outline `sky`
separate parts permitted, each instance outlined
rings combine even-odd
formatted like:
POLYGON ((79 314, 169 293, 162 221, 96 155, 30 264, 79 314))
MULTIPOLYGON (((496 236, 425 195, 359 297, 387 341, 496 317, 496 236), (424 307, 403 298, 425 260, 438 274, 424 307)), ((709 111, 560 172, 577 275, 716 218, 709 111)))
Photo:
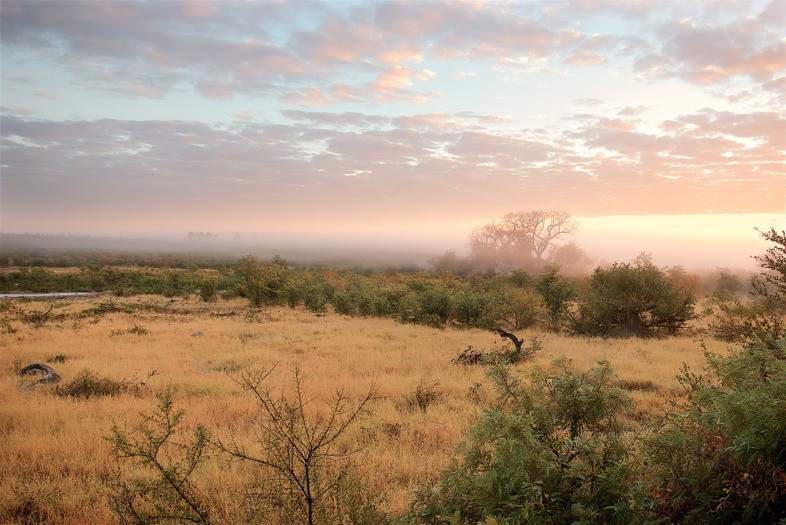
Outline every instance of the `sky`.
POLYGON ((515 211, 564 210, 579 219, 576 241, 592 256, 630 258, 645 250, 669 263, 735 264, 762 250, 756 230, 786 225, 786 1, 459 1, 439 2, 175 1, 1 1, 0 10, 0 232, 108 235, 185 235, 188 231, 301 238, 339 236, 407 240, 461 249, 473 228, 515 211))

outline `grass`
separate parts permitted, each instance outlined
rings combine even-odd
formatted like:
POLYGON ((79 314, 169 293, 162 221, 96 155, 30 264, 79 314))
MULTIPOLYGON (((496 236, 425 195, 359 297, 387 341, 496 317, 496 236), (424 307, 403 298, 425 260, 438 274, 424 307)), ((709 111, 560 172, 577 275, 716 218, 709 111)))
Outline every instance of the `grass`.
MULTIPOLYGON (((206 424, 219 439, 238 431, 254 411, 253 403, 232 378, 244 370, 276 366, 268 381, 273 388, 290 389, 295 368, 303 371, 305 390, 311 398, 328 400, 339 387, 352 399, 361 399, 373 382, 380 389, 367 414, 350 430, 352 445, 364 447, 352 460, 364 484, 384 497, 384 509, 394 513, 404 511, 418 485, 437 479, 477 414, 495 398, 482 366, 465 366, 450 363, 468 346, 485 351, 509 344, 490 331, 439 329, 397 323, 388 319, 352 318, 335 314, 315 314, 301 309, 277 308, 249 311, 244 300, 207 304, 196 299, 114 298, 115 308, 107 308, 106 296, 37 301, 15 300, 24 312, 44 312, 52 305, 51 319, 40 328, 14 319, 7 308, 0 313, 15 330, 0 331, 0 523, 100 524, 117 522, 107 497, 106 482, 116 467, 107 440, 113 423, 131 428, 157 405, 156 393, 171 385, 176 405, 186 411, 185 425, 206 424), (51 365, 63 378, 60 384, 19 388, 31 379, 18 376, 18 366, 57 358, 51 365), (111 395, 63 396, 55 392, 80 380, 111 387, 111 395)), ((556 357, 565 356, 576 369, 587 369, 604 357, 612 363, 620 384, 633 398, 634 408, 624 421, 632 428, 652 421, 669 409, 668 400, 682 394, 675 377, 684 361, 697 371, 704 361, 701 337, 695 335, 649 340, 576 338, 533 330, 521 332, 527 344, 536 336, 543 347, 532 359, 514 366, 520 373, 533 366, 547 367, 556 357)), ((245 466, 214 462, 198 476, 217 514, 230 523, 243 514, 231 492, 244 490, 245 466)), ((729 344, 706 338, 707 349, 723 354, 729 344)))

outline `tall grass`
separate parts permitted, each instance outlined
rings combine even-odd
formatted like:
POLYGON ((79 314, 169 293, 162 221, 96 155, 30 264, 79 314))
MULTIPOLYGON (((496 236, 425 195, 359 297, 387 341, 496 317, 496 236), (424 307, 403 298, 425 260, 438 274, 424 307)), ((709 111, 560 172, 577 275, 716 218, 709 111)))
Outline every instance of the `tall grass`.
MULTIPOLYGON (((277 366, 267 380, 270 388, 290 390, 295 369, 302 370, 304 390, 311 398, 329 400, 338 387, 351 399, 362 399, 373 382, 379 390, 367 413, 349 432, 352 445, 362 450, 351 459, 364 485, 383 498, 383 509, 395 513, 404 511, 417 485, 436 480, 478 412, 495 397, 482 367, 450 363, 467 346, 487 351, 508 344, 491 331, 428 328, 377 318, 359 318, 284 308, 249 310, 246 301, 221 301, 209 304, 192 299, 149 297, 114 299, 109 309, 106 297, 18 302, 24 312, 44 312, 54 303, 49 321, 39 328, 9 318, 10 329, 0 335, 0 523, 104 524, 116 521, 106 489, 116 467, 107 438, 113 425, 131 427, 156 406, 156 394, 170 386, 175 404, 186 411, 184 425, 206 424, 216 438, 243 438, 244 424, 253 414, 254 404, 233 379, 245 370, 277 366), (70 396, 55 395, 87 370, 95 377, 130 386, 114 395, 70 396), (59 385, 22 386, 35 380, 18 375, 19 367, 34 362, 45 362, 60 355, 59 362, 50 363, 63 378, 59 385), (411 401, 433 386, 426 408, 410 409, 411 401)), ((531 360, 514 366, 522 370, 535 365, 544 366, 564 355, 576 369, 588 369, 600 359, 610 360, 622 386, 632 394, 636 409, 624 423, 634 429, 668 410, 668 399, 681 395, 676 376, 685 361, 695 370, 703 366, 702 339, 696 335, 649 340, 576 338, 530 330, 517 333, 528 341, 537 336, 544 348, 531 360)), ((246 510, 233 495, 243 493, 253 472, 243 465, 215 462, 197 474, 214 513, 226 522, 243 523, 246 510)), ((708 338, 704 343, 712 351, 723 353, 727 345, 708 338)))

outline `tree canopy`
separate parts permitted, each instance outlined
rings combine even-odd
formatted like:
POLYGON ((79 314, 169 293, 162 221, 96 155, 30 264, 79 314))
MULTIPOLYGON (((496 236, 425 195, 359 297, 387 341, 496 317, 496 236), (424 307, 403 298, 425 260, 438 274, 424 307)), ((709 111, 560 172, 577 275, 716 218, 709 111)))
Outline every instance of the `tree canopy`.
POLYGON ((493 221, 477 228, 470 234, 470 246, 472 255, 475 259, 484 263, 491 269, 498 269, 505 271, 522 268, 536 270, 543 266, 545 256, 554 245, 555 241, 574 232, 577 224, 568 213, 560 211, 532 211, 507 213, 500 221, 493 221))

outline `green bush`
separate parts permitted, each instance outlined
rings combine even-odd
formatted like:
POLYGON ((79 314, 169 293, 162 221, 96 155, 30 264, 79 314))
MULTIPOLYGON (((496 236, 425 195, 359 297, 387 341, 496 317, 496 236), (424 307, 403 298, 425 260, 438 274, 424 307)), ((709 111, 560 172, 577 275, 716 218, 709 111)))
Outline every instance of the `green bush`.
POLYGON ((579 334, 597 336, 647 336, 660 329, 672 333, 686 326, 687 322, 695 318, 694 310, 695 298, 689 293, 677 288, 660 269, 646 261, 633 264, 615 263, 611 268, 597 268, 590 278, 587 291, 579 300, 579 310, 571 322, 572 331, 579 334))
POLYGON ((500 397, 495 406, 482 414, 460 449, 460 457, 443 473, 437 486, 424 489, 417 495, 408 518, 413 523, 474 525, 480 523, 533 524, 594 523, 638 523, 646 512, 646 498, 637 479, 638 473, 631 459, 618 418, 629 402, 614 384, 612 371, 607 361, 584 373, 571 372, 564 361, 556 362, 557 373, 550 374, 538 369, 530 375, 528 385, 511 375, 507 367, 493 367, 489 374, 500 397))
POLYGON ((739 523, 746 524, 775 523, 786 519, 786 392, 786 339, 775 341, 758 341, 733 352, 727 357, 707 354, 709 366, 705 375, 695 375, 686 368, 680 379, 690 392, 690 405, 686 411, 668 416, 662 428, 648 440, 646 450, 653 495, 657 499, 659 513, 675 523, 691 523, 714 524, 739 523))
POLYGON ((578 297, 579 291, 577 284, 573 281, 562 277, 558 274, 558 267, 551 266, 547 268, 538 278, 535 284, 535 290, 542 296, 548 315, 548 326, 553 330, 559 330, 567 319, 571 302, 578 297))

